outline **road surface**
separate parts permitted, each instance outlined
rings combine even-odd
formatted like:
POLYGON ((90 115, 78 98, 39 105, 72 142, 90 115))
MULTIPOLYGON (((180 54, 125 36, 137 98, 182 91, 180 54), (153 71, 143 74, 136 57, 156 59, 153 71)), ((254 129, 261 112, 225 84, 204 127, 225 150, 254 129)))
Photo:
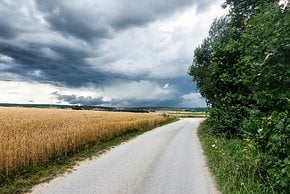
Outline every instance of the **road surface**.
POLYGON ((75 194, 85 193, 88 194, 120 194, 124 193, 129 194, 133 193, 140 194, 144 193, 169 194, 213 194, 218 192, 206 166, 202 152, 196 133, 197 126, 203 119, 180 119, 182 120, 158 128, 148 132, 128 142, 116 147, 104 154, 91 160, 83 161, 71 172, 54 179, 48 183, 38 185, 33 188, 32 193, 43 194, 66 194, 64 193, 75 194))

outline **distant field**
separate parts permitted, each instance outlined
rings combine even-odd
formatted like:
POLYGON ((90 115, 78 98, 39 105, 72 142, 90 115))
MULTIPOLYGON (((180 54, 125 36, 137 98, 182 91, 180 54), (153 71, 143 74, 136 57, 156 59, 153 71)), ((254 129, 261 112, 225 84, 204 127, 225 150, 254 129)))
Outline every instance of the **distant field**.
POLYGON ((177 117, 182 118, 202 118, 206 117, 206 112, 201 112, 185 111, 167 111, 166 114, 168 114, 168 115, 177 117))
POLYGON ((67 110, 47 109, 25 108, 0 108, 0 175, 5 176, 9 175, 10 173, 27 166, 32 166, 47 160, 52 157, 56 157, 64 154, 68 154, 82 148, 91 143, 96 143, 107 140, 125 133, 143 128, 152 128, 169 119, 157 113, 136 113, 114 112, 82 111, 67 110))

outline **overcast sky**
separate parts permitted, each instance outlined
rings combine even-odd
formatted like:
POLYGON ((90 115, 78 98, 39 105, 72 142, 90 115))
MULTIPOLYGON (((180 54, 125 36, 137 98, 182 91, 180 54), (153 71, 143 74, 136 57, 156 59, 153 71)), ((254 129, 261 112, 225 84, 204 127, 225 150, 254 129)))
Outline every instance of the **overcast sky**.
POLYGON ((225 10, 221 9, 222 0, 148 0, 144 1, 134 0, 22 0, 15 1, 6 0, 0 0, 0 103, 35 103, 58 104, 79 104, 113 106, 143 106, 198 107, 205 106, 204 102, 187 73, 188 69, 192 62, 194 48, 206 37, 210 26, 214 18, 225 14, 225 10))

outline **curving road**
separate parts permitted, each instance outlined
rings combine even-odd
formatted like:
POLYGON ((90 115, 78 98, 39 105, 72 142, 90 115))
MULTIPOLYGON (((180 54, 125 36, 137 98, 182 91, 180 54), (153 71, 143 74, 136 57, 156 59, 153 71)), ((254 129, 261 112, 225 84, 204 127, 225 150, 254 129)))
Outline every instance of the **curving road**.
POLYGON ((58 193, 61 194, 67 193, 72 194, 74 193, 99 194, 143 193, 186 194, 194 193, 195 194, 213 194, 218 192, 208 171, 196 133, 197 126, 203 119, 181 119, 180 121, 152 130, 128 142, 114 148, 108 152, 92 160, 88 160, 75 167, 74 171, 66 174, 51 181, 34 187, 31 193, 44 194, 58 193))

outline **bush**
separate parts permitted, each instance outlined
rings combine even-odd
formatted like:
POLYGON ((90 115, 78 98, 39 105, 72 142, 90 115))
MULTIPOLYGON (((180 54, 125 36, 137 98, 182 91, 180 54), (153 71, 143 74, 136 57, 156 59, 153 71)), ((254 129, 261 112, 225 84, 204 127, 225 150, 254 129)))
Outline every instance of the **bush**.
POLYGON ((269 115, 261 116, 261 113, 258 111, 254 111, 250 117, 250 118, 245 121, 243 126, 245 131, 246 137, 253 139, 256 142, 257 146, 265 155, 263 165, 263 169, 265 169, 268 177, 271 183, 275 189, 275 191, 279 191, 279 193, 285 193, 290 190, 290 119, 288 111, 282 112, 281 113, 275 112, 269 115))
POLYGON ((290 193, 290 152, 290 135, 289 128, 290 92, 289 88, 290 80, 290 40, 289 36, 290 20, 290 4, 288 0, 285 5, 280 5, 278 0, 257 0, 253 1, 243 0, 227 0, 223 6, 229 6, 229 14, 213 22, 207 38, 195 49, 193 63, 188 72, 193 78, 201 93, 206 98, 210 108, 208 122, 211 126, 213 132, 217 137, 238 138, 242 140, 248 140, 254 143, 261 154, 261 173, 273 187, 275 192, 282 193, 290 193))

